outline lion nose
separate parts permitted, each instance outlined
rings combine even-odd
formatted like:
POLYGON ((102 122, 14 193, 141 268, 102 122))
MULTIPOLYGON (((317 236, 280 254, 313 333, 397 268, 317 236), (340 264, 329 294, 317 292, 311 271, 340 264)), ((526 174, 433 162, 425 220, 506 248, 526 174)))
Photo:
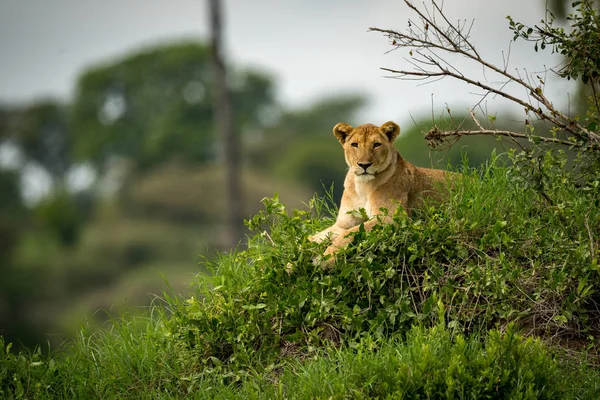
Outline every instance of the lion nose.
POLYGON ((357 164, 366 171, 373 163, 371 162, 358 162, 357 164))

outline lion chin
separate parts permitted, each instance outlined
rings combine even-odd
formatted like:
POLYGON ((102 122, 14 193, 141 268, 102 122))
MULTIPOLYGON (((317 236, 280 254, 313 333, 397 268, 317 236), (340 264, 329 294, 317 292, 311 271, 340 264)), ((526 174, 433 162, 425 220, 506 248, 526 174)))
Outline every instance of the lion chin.
POLYGON ((374 179, 375 179, 375 175, 370 173, 355 173, 355 179, 358 181, 370 181, 374 179))
MULTIPOLYGON (((324 255, 330 255, 347 245, 352 239, 351 233, 358 231, 362 223, 367 231, 380 221, 385 223, 390 222, 397 208, 401 207, 409 213, 412 209, 421 205, 425 197, 431 197, 442 200, 446 195, 444 185, 453 174, 442 170, 419 168, 405 160, 394 146, 394 142, 400 132, 400 128, 396 123, 389 121, 380 126, 366 124, 355 127, 339 122, 333 129, 333 133, 343 147, 345 158, 349 168, 344 184, 344 190, 336 222, 330 227, 310 237, 311 241, 320 242, 328 238, 332 240, 324 255), (387 215, 379 215, 382 208, 388 210, 387 215), (365 213, 353 212, 364 208, 365 213), (364 215, 371 219, 365 220, 364 215)), ((334 259, 330 258, 324 262, 331 264, 334 259)))

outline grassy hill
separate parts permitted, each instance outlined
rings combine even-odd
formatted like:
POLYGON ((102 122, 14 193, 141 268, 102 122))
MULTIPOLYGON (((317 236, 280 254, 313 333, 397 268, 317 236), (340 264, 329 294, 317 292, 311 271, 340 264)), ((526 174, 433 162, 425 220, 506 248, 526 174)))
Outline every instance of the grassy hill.
POLYGON ((247 222, 253 233, 246 249, 219 255, 203 264, 208 272, 196 275, 188 298, 165 294, 144 317, 116 319, 108 332, 85 328, 71 345, 47 358, 39 352, 12 354, 0 345, 0 396, 8 398, 532 398, 600 398, 597 343, 600 338, 600 263, 600 179, 596 173, 572 175, 558 158, 549 156, 538 159, 544 174, 529 174, 518 165, 507 167, 500 157, 479 170, 464 170, 464 178, 457 181, 447 204, 430 205, 409 217, 400 212, 394 215, 394 223, 356 234, 353 244, 339 255, 333 268, 324 270, 315 263, 327 244, 309 243, 307 236, 330 223, 335 209, 327 200, 313 199, 308 209, 288 211, 278 198, 264 199, 264 208, 247 222))

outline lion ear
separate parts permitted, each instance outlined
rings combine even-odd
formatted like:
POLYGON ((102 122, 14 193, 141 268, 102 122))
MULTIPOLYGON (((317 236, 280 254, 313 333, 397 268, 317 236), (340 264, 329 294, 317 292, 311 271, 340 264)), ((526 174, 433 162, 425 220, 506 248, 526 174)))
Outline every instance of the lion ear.
POLYGON ((353 129, 351 125, 340 122, 340 123, 336 124, 334 128, 333 127, 333 132, 336 137, 341 144, 344 144, 348 135, 350 134, 353 129))
POLYGON ((390 142, 393 142, 400 132, 400 126, 395 123, 391 121, 388 121, 381 126, 380 129, 388 138, 390 142))

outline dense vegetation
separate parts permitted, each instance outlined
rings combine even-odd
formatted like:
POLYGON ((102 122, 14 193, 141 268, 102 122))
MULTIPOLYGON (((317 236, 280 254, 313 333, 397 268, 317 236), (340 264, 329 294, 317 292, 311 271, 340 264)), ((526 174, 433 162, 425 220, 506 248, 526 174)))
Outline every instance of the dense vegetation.
MULTIPOLYGON (((563 54, 568 62, 560 77, 582 80, 587 101, 577 117, 561 113, 544 95, 542 78, 536 87, 484 62, 484 66, 521 85, 541 106, 526 103, 524 133, 497 130, 491 117, 492 128, 485 129, 472 111, 470 116, 478 134, 511 136, 514 148, 474 169, 465 160, 459 174, 446 184, 452 189, 446 202, 428 204, 408 217, 402 210, 392 216, 394 222, 356 233, 352 244, 338 254, 332 266, 324 268, 320 262, 326 245, 309 242, 308 236, 331 222, 336 213, 333 190, 324 198, 315 198, 302 209, 289 212, 277 196, 263 199, 264 209, 246 222, 252 232, 246 245, 203 262, 188 297, 166 292, 144 315, 114 320, 109 330, 86 327, 72 342, 59 349, 16 350, 0 336, 0 397, 7 398, 400 398, 600 398, 599 342, 600 338, 600 153, 598 85, 598 54, 597 30, 600 14, 589 1, 572 3, 577 13, 569 16, 572 32, 552 29, 552 19, 533 29, 510 20, 515 35, 563 54)), ((186 198, 175 208, 142 193, 160 193, 185 164, 170 164, 163 170, 151 150, 137 174, 155 166, 163 177, 161 183, 138 181, 129 191, 122 206, 138 196, 144 199, 132 214, 143 220, 144 212, 164 219, 176 208, 181 220, 189 220, 190 213, 205 219, 215 218, 216 212, 202 214, 186 198)), ((457 28, 445 30, 421 13, 422 30, 409 28, 410 35, 388 32, 394 46, 444 49, 483 61, 457 28)), ((11 197, 0 210, 4 216, 0 236, 16 239, 2 244, 0 258, 13 272, 12 251, 41 259, 46 253, 29 254, 32 240, 22 241, 17 217, 26 211, 17 200, 15 181, 4 175, 1 183, 11 197)), ((78 235, 72 200, 64 191, 37 208, 42 220, 54 227, 64 246, 75 246, 78 235)), ((102 83, 110 93, 105 118, 98 130, 120 121, 119 103, 125 96, 101 78, 122 70, 107 67, 88 74, 81 87, 102 83)), ((298 172, 298 180, 310 179, 324 168, 333 176, 341 173, 338 167, 327 170, 326 164, 304 162, 313 154, 310 149, 291 161, 307 168, 298 172)), ((434 145, 453 137, 473 134, 473 130, 435 125, 427 136, 434 145)), ((288 127, 306 118, 285 112, 278 122, 288 127)), ((429 53, 418 53, 448 76, 465 79, 442 67, 429 53)), ((256 167, 268 169, 277 158, 267 160, 250 151, 256 167)), ((355 102, 331 104, 325 116, 354 107, 355 102)), ((153 149, 124 141, 119 148, 124 153, 153 149)), ((137 248, 123 264, 132 265, 144 258, 137 248)), ((194 84, 187 100, 201 101, 200 86, 194 84)), ((45 160, 58 177, 65 174, 62 164, 45 160)), ((41 107, 38 111, 64 118, 57 107, 41 107)), ((137 69, 144 55, 125 62, 124 67, 137 69)), ((91 114, 98 102, 92 100, 78 116, 91 114)), ((147 95, 143 87, 133 104, 145 104, 147 95)), ((185 162, 211 157, 191 151, 185 162)), ((22 317, 21 308, 9 308, 8 317, 22 317)), ((267 94, 268 82, 257 78, 259 90, 267 94)), ((44 282, 46 276, 29 271, 26 276, 44 282)), ((171 69, 171 63, 158 64, 155 72, 171 69)), ((501 91, 476 82, 487 91, 503 96, 501 91)), ((190 244, 171 243, 176 253, 190 244)), ((167 117, 179 120, 181 114, 171 109, 167 117)), ((15 288, 15 276, 1 287, 15 288)), ((93 143, 86 151, 92 151, 103 143, 93 143)), ((199 50, 193 45, 180 54, 199 50)), ((284 176, 295 168, 280 169, 284 176)), ((131 73, 120 76, 130 83, 131 73)), ((129 120, 142 125, 147 119, 129 120)), ((329 149, 319 155, 326 161, 329 149)))
MULTIPOLYGON (((147 293, 159 293, 164 289, 158 269, 180 293, 187 292, 190 277, 197 272, 198 253, 208 257, 229 248, 222 231, 225 225, 225 202, 214 200, 225 198, 225 173, 213 154, 196 158, 191 150, 182 155, 179 150, 197 146, 194 140, 211 143, 205 147, 215 150, 216 144, 212 129, 212 115, 205 116, 206 103, 188 105, 184 100, 161 96, 157 87, 182 85, 172 95, 183 92, 184 82, 197 75, 197 69, 187 67, 194 55, 201 58, 200 46, 172 44, 150 49, 84 72, 80 81, 76 108, 42 103, 3 113, 0 106, 0 153, 7 142, 22 150, 24 164, 16 170, 0 170, 0 270, 7 278, 0 281, 0 333, 16 346, 32 347, 49 340, 55 346, 75 333, 84 317, 100 326, 111 315, 149 304, 152 297, 147 293), (128 87, 127 93, 133 98, 127 119, 108 124, 96 121, 103 111, 102 92, 111 93, 110 80, 123 80, 117 87, 128 87), (26 201, 19 189, 20 183, 31 164, 52 173, 53 189, 37 202, 26 201), (128 139, 125 131, 160 132, 161 140, 167 140, 170 133, 181 138, 194 125, 200 136, 189 143, 174 141, 173 146, 150 146, 142 134, 128 139), (73 191, 65 186, 69 176, 81 168, 94 170, 98 178, 90 187, 73 191), (96 160, 82 165, 74 153, 96 160), (163 118, 153 110, 153 104, 166 112, 163 118), (119 138, 115 141, 96 138, 95 134, 119 138), (182 63, 178 68, 171 66, 173 58, 182 63), (161 153, 138 153, 153 148, 161 153), (152 72, 150 79, 137 70, 152 72), (156 96, 143 102, 143 94, 156 96)), ((243 183, 244 215, 248 216, 260 210, 260 199, 277 191, 288 206, 299 207, 315 192, 324 193, 323 187, 335 183, 335 197, 339 199, 345 170, 341 148, 331 133, 331 128, 339 121, 359 122, 355 118, 365 101, 360 95, 347 95, 322 98, 300 109, 270 110, 280 117, 264 127, 240 124, 241 135, 245 142, 243 183)), ((409 160, 423 166, 431 166, 432 160, 418 128, 407 124, 398 145, 409 160)), ((491 148, 475 140, 446 152, 433 154, 433 165, 442 157, 460 162, 460 149, 469 146, 469 159, 475 166, 488 157, 491 148)), ((253 97, 256 105, 272 101, 247 87, 248 93, 240 93, 239 105, 253 97)), ((493 139, 488 145, 500 146, 493 139)))
POLYGON ((1 394, 9 398, 107 398, 171 396, 289 398, 394 396, 398 397, 555 398, 597 398, 600 394, 600 375, 594 367, 597 341, 600 336, 598 242, 600 234, 600 175, 588 173, 578 181, 559 161, 565 158, 548 152, 542 161, 547 171, 543 195, 517 165, 506 166, 502 156, 477 171, 465 168, 446 205, 431 205, 410 217, 398 212, 394 224, 380 225, 370 233, 359 232, 331 269, 324 270, 314 262, 325 248, 307 241, 308 235, 330 222, 330 203, 316 198, 305 209, 288 212, 276 197, 264 200, 266 208, 247 222, 256 232, 249 240, 248 248, 205 261, 209 273, 199 275, 194 284, 195 295, 184 300, 167 294, 145 319, 116 320, 111 331, 83 332, 70 348, 47 359, 38 352, 15 355, 3 350, 0 366, 1 394))

